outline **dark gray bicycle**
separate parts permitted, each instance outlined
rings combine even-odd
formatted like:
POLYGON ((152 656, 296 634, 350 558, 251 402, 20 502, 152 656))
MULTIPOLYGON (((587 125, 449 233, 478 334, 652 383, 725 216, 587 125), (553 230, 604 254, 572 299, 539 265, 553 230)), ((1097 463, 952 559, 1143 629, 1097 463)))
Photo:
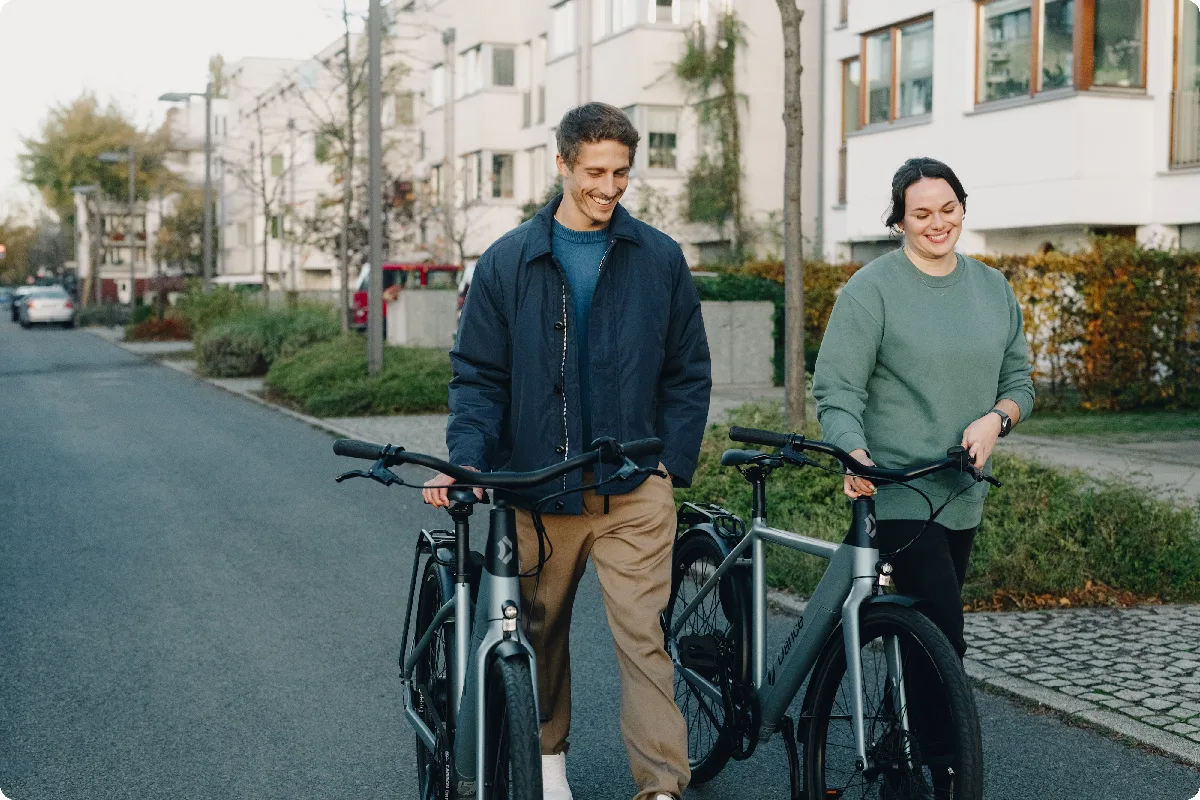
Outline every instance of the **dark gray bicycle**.
MULTIPOLYGON (((766 484, 774 469, 819 465, 805 453, 833 456, 845 470, 879 483, 904 483, 943 470, 958 470, 975 481, 999 482, 977 470, 962 447, 951 448, 945 459, 903 470, 867 466, 833 445, 795 435, 734 427, 729 433, 733 441, 776 448, 775 452, 728 450, 720 463, 738 469, 753 487, 752 525, 718 506, 685 503, 679 513, 679 528, 673 556, 673 587, 663 620, 667 647, 676 667, 675 696, 687 723, 693 784, 709 781, 730 761, 750 758, 758 743, 780 731, 786 741, 793 798, 953 798, 975 800, 982 797, 982 757, 979 722, 972 692, 959 657, 942 631, 920 611, 917 599, 888 592, 892 571, 877 547, 874 499, 862 496, 851 502, 853 523, 843 543, 837 544, 768 526, 766 484), (772 664, 766 661, 765 545, 769 542, 828 559, 830 564, 772 664), (786 712, 808 677, 798 725, 786 712)), ((930 522, 941 511, 930 506, 930 522)))
MULTIPOLYGON (((534 653, 523 631, 519 577, 536 574, 548 556, 542 547, 528 573, 521 573, 512 492, 536 487, 602 461, 620 466, 601 485, 646 473, 666 474, 637 466, 633 458, 661 453, 664 444, 656 438, 621 444, 611 439, 596 440, 589 451, 538 471, 477 473, 428 455, 407 451, 402 447, 339 439, 333 445, 336 454, 375 462, 370 469, 347 472, 336 479, 369 478, 384 485, 421 486, 403 481, 390 467, 407 464, 422 466, 453 477, 457 482, 447 491, 454 530, 422 530, 418 533, 400 654, 401 678, 405 687, 404 714, 415 730, 420 800, 478 799, 541 800, 543 796, 534 653), (474 488, 493 491, 487 542, 482 554, 469 550, 469 519, 476 503, 490 501, 475 496, 474 488)), ((547 494, 536 506, 569 493, 591 489, 594 485, 547 494)), ((535 525, 542 530, 535 506, 535 525)))

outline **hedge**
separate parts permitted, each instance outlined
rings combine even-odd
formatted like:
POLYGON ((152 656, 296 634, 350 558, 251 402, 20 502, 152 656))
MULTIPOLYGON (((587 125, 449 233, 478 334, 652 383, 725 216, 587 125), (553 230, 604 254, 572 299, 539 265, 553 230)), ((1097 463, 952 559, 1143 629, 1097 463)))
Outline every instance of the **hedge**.
MULTIPOLYGON (((1185 507, 1128 483, 1097 480, 1077 471, 1062 470, 999 453, 995 456, 994 471, 1005 487, 991 490, 972 557, 963 599, 971 605, 992 607, 997 597, 1013 598, 1013 605, 1045 595, 1084 603, 1103 595, 1095 587, 1143 600, 1200 601, 1200 506, 1185 507)), ((840 476, 811 468, 778 470, 768 482, 768 517, 772 525, 833 541, 841 541, 849 525, 849 511, 840 476)), ((706 432, 693 487, 678 493, 677 500, 718 503, 747 518, 750 508, 750 487, 735 469, 719 466, 721 452, 736 445, 728 439, 728 426, 714 425, 706 432)), ((822 560, 776 546, 768 546, 768 578, 772 585, 809 595, 827 564, 822 560)), ((733 424, 786 431, 785 419, 777 407, 748 405, 732 413, 733 424)), ((818 438, 820 429, 813 423, 807 434, 818 438)))
POLYGON ((332 339, 339 334, 340 328, 332 308, 319 306, 300 306, 295 308, 246 312, 213 324, 196 337, 197 368, 203 374, 212 377, 242 377, 263 375, 277 359, 291 356, 310 345, 332 339))

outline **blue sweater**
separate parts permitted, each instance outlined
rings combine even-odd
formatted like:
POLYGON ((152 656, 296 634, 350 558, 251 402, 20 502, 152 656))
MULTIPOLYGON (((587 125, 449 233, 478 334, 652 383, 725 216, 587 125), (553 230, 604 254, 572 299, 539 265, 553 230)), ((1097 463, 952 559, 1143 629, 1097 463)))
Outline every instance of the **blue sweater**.
POLYGON ((553 254, 562 266, 567 276, 570 287, 576 319, 575 334, 577 367, 580 378, 581 400, 581 413, 583 432, 582 444, 585 448, 592 441, 591 418, 591 396, 588 337, 590 312, 593 298, 599 277, 601 263, 608 244, 609 230, 589 231, 577 231, 567 228, 554 219, 553 226, 553 254))

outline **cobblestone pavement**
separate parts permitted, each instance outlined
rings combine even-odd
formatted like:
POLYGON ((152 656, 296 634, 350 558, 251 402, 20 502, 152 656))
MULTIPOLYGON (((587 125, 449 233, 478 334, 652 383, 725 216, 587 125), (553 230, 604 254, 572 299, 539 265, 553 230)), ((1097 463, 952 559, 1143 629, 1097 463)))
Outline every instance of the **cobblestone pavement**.
POLYGON ((1200 764, 1200 606, 1154 606, 1129 609, 1087 609, 1008 613, 975 613, 966 615, 966 638, 971 647, 966 660, 968 671, 975 679, 1153 746, 1193 764, 1200 764))

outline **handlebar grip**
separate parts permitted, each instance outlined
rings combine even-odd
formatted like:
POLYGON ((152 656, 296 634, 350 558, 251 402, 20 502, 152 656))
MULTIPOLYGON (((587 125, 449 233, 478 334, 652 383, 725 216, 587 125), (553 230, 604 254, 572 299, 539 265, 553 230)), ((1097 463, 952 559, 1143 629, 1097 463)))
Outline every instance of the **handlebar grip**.
POLYGON ((738 427, 738 425, 730 428, 729 438, 734 441, 750 444, 781 448, 786 446, 792 441, 792 436, 767 430, 738 427))
POLYGON ((654 455, 661 454, 664 449, 664 444, 660 438, 646 438, 625 443, 621 445, 621 450, 624 455, 629 458, 637 458, 646 455, 654 455))
POLYGON ((336 455, 373 461, 379 459, 383 454, 384 446, 363 441, 350 439, 338 439, 334 442, 333 450, 336 455))

